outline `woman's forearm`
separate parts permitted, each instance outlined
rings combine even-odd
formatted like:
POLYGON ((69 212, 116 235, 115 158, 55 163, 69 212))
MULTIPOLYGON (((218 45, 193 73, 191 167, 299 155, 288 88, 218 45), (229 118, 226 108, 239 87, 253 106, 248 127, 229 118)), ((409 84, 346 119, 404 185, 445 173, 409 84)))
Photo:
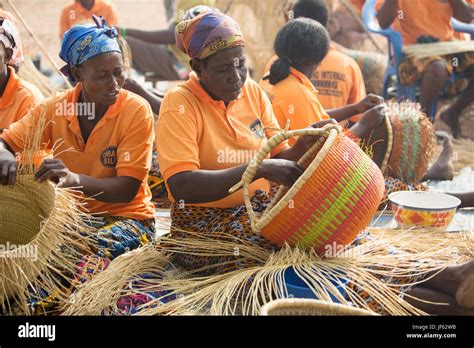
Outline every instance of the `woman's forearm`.
MULTIPOLYGON (((179 173, 169 178, 167 182, 173 197, 177 202, 184 202, 185 204, 202 203, 206 203, 216 201, 224 198, 229 195, 229 189, 239 182, 248 165, 241 165, 239 166, 222 170, 199 170, 179 173)), ((255 180, 261 177, 261 173, 257 173, 255 180)))
POLYGON ((343 121, 347 119, 360 113, 362 113, 358 109, 356 104, 352 104, 339 108, 326 111, 328 115, 332 118, 339 122, 343 121))
POLYGON ((79 191, 83 192, 85 196, 94 198, 98 201, 109 203, 128 203, 134 199, 141 184, 139 180, 129 177, 124 176, 108 178, 96 178, 78 173, 77 183, 73 186, 77 186, 79 191))
POLYGON ((472 19, 472 13, 471 9, 468 4, 461 0, 449 0, 451 6, 453 10, 453 17, 458 20, 464 23, 471 23, 472 19))
POLYGON ((145 31, 134 29, 126 29, 126 36, 134 37, 143 41, 154 44, 175 44, 175 37, 173 29, 167 29, 155 31, 145 31))
POLYGON ((392 24, 396 17, 398 8, 397 0, 385 0, 384 4, 382 6, 379 10, 377 14, 377 18, 380 26, 383 30, 387 28, 392 24))

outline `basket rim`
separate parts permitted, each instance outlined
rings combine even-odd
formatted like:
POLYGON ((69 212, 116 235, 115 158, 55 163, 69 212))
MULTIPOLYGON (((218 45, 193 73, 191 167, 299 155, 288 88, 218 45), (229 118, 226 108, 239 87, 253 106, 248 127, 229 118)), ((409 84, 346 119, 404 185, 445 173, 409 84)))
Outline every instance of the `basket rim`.
POLYGON ((260 315, 265 316, 272 316, 268 313, 275 309, 288 309, 292 308, 296 310, 305 308, 306 306, 310 306, 313 308, 319 308, 324 310, 331 309, 337 309, 341 310, 341 313, 333 315, 357 315, 376 316, 380 316, 377 313, 368 311, 368 310, 356 307, 352 307, 347 305, 314 299, 310 299, 298 298, 289 299, 285 298, 286 299, 277 299, 266 303, 261 307, 260 311, 260 315))
MULTIPOLYGON (((10 255, 16 254, 31 246, 38 246, 38 252, 41 253, 40 247, 45 243, 41 243, 44 233, 49 227, 49 222, 51 217, 54 213, 55 209, 57 209, 57 202, 55 198, 49 217, 44 218, 41 214, 42 222, 39 229, 32 239, 28 243, 19 245, 17 248, 11 250, 5 251, 0 251, 0 255, 4 260, 8 260, 10 255)), ((49 186, 48 191, 50 188, 56 197, 57 194, 55 187, 52 183, 48 181, 44 187, 49 186)), ((49 254, 52 249, 48 250, 45 249, 45 254, 49 254)), ((24 177, 34 177, 31 175, 18 175, 24 177)), ((18 184, 18 187, 24 189, 24 187, 21 187, 21 184, 17 182, 15 188, 18 184)), ((9 261, 3 261, 8 262, 9 261)))
POLYGON ((334 129, 330 131, 328 136, 320 150, 309 166, 305 171, 279 201, 270 210, 266 211, 261 215, 259 220, 255 224, 255 228, 260 232, 272 221, 275 216, 281 212, 290 201, 319 167, 322 161, 326 158, 338 135, 341 133, 334 129))

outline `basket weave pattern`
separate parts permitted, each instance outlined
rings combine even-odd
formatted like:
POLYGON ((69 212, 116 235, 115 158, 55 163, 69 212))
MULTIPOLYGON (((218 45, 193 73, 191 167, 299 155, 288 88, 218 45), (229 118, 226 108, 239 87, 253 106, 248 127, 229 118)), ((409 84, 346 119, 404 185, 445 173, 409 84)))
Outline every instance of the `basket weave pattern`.
MULTIPOLYGON (((378 167, 352 140, 342 134, 340 128, 334 125, 327 125, 320 129, 308 129, 281 133, 272 138, 251 163, 243 177, 244 187, 244 197, 254 231, 259 232, 267 239, 280 246, 286 243, 292 246, 313 247, 318 254, 323 254, 327 245, 346 246, 369 224, 381 201, 384 190, 384 179, 378 167), (285 139, 304 134, 323 135, 324 144, 317 142, 309 152, 315 156, 306 170, 290 189, 281 187, 262 216, 258 220, 253 212, 246 187, 253 177, 247 173, 256 171, 251 167, 257 167, 266 154, 285 139)), ((306 155, 298 163, 303 164, 309 160, 306 155)))

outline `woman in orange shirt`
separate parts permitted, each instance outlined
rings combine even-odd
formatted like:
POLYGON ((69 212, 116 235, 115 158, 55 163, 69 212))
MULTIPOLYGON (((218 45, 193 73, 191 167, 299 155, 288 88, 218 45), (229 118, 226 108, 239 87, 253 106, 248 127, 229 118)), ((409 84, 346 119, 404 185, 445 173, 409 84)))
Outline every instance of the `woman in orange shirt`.
POLYGON ((310 80, 318 66, 326 56, 329 48, 329 36, 324 26, 314 20, 307 18, 299 18, 289 22, 279 31, 275 40, 274 48, 278 58, 271 66, 269 75, 265 76, 260 83, 261 87, 266 91, 272 102, 273 110, 282 129, 290 120, 290 129, 299 129, 308 127, 312 123, 332 117, 341 122, 357 112, 351 110, 359 107, 366 112, 360 122, 351 127, 351 131, 358 136, 363 136, 382 123, 383 117, 384 103, 381 97, 371 95, 360 103, 332 110, 327 112, 320 103, 318 97, 318 92, 310 80))
POLYGON ((18 69, 21 61, 21 45, 18 31, 12 20, 5 18, 11 15, 2 11, 0 13, 0 26, 1 30, 0 35, 0 134, 13 123, 26 115, 27 111, 43 99, 43 96, 37 87, 19 78, 16 74, 16 69, 18 69))
MULTIPOLYGON (((273 244, 251 230, 241 192, 229 195, 229 189, 241 179, 242 175, 253 156, 275 132, 277 122, 271 110, 271 106, 263 91, 255 83, 247 78, 243 37, 237 24, 228 16, 218 13, 208 13, 197 17, 193 20, 180 23, 177 27, 177 45, 189 55, 194 72, 185 84, 169 92, 164 98, 157 127, 157 138, 156 143, 159 161, 172 201, 172 238, 204 238, 211 241, 233 236, 235 241, 243 240, 271 250, 276 248, 273 244)), ((264 160, 257 174, 257 179, 250 188, 252 195, 252 204, 257 214, 263 212, 269 203, 268 180, 291 187, 304 170, 295 163, 315 141, 315 137, 302 136, 298 139, 292 148, 283 143, 271 153, 271 158, 264 160)), ((472 313, 471 309, 461 307, 471 305, 467 299, 473 290, 458 296, 459 304, 454 297, 463 279, 459 274, 470 275, 474 273, 474 262, 443 271, 411 292, 422 298, 451 299, 449 310, 458 313, 472 313), (447 291, 447 294, 440 295, 441 291, 447 291)), ((173 261, 189 270, 209 266, 208 271, 214 274, 237 267, 243 267, 258 264, 255 260, 247 260, 237 265, 228 257, 209 257, 177 253, 173 261)), ((382 113, 375 113, 369 117, 364 116, 353 131, 359 135, 383 121, 382 113)), ((315 27, 317 23, 308 19, 301 19, 290 22, 287 26, 301 25, 315 27)), ((307 72, 312 75, 314 67, 307 72)), ((275 64, 285 64, 280 60, 275 64)))
POLYGON ((104 21, 94 17, 96 23, 76 26, 67 32, 63 40, 60 56, 67 64, 62 70, 77 84, 74 88, 47 100, 33 109, 28 115, 10 126, 0 137, 0 184, 5 185, 15 185, 17 166, 14 154, 22 151, 24 147, 24 136, 44 121, 45 126, 41 134, 41 142, 47 151, 53 148, 53 158, 44 159, 35 176, 39 183, 51 179, 62 187, 74 187, 83 193, 86 211, 96 216, 94 227, 98 227, 95 236, 97 255, 85 255, 86 259, 98 259, 98 272, 112 259, 153 239, 155 234, 154 213, 150 190, 147 184, 147 178, 150 167, 153 142, 153 117, 150 106, 140 97, 122 89, 125 79, 125 69, 117 39, 116 29, 105 26, 104 21))

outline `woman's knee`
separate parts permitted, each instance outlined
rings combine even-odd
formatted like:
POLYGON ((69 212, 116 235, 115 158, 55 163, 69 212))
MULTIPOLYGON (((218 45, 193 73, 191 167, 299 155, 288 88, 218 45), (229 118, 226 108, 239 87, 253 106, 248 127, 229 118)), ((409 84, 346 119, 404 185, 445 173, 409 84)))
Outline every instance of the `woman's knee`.
POLYGON ((446 62, 442 60, 435 60, 428 65, 425 71, 425 76, 428 75, 431 77, 436 77, 446 79, 449 77, 449 73, 447 68, 446 66, 446 62))

